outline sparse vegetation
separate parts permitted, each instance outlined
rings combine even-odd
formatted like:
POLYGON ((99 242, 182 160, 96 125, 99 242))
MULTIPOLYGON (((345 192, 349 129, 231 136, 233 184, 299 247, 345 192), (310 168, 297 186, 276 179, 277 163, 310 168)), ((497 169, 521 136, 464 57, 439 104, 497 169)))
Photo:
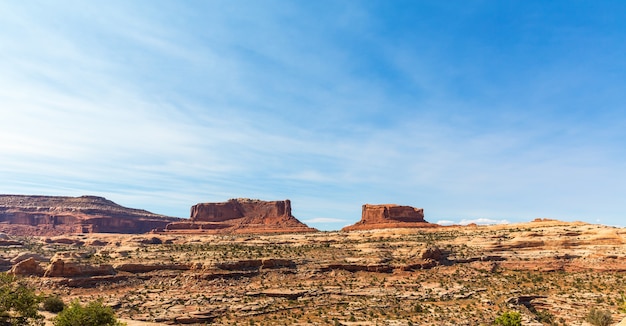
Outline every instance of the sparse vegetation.
POLYGON ((44 310, 50 312, 54 313, 58 313, 62 311, 65 307, 65 305, 62 299, 55 295, 51 296, 49 296, 44 299, 42 303, 43 307, 44 310))
POLYGON ((610 312, 605 310, 601 310, 594 308, 592 308, 589 312, 585 320, 593 325, 598 326, 607 326, 611 324, 612 322, 612 317, 610 312))
POLYGON ((495 325, 508 326, 521 326, 521 316, 519 312, 513 311, 508 311, 501 314, 501 315, 496 318, 494 323, 495 325))
POLYGON ((43 318, 38 312, 38 305, 42 298, 35 293, 33 289, 14 276, 4 273, 0 273, 0 325, 32 325, 36 324, 43 318))
MULTIPOLYGON (((615 311, 625 308, 622 283, 626 280, 622 272, 561 269, 544 272, 539 269, 553 267, 556 257, 571 254, 567 247, 523 247, 517 242, 531 232, 535 238, 553 236, 545 241, 557 240, 558 233, 545 227, 540 233, 536 228, 514 228, 502 229, 485 227, 473 229, 413 230, 389 230, 358 233, 334 233, 267 235, 161 235, 164 245, 139 245, 134 235, 101 235, 110 246, 71 246, 60 243, 47 245, 40 251, 47 259, 60 252, 83 264, 119 264, 146 265, 150 272, 142 271, 99 277, 94 288, 69 287, 57 279, 32 277, 20 279, 34 288, 63 293, 63 300, 79 299, 83 302, 93 301, 96 295, 115 307, 115 315, 145 321, 173 321, 179 318, 201 318, 206 315, 206 322, 222 325, 281 325, 302 322, 321 325, 343 324, 352 320, 381 325, 392 319, 403 325, 516 325, 517 316, 540 321, 545 325, 565 325, 580 324, 588 313, 571 307, 593 306, 601 310, 615 311), (440 248, 442 260, 423 267, 423 252, 432 247, 440 248), (516 297, 538 297, 528 305, 515 301, 516 297), (155 265, 164 269, 151 269, 155 265), (271 264, 261 266, 261 261, 271 264)), ((0 254, 7 259, 39 245, 34 237, 29 248, 0 248, 0 254)), ((624 246, 607 245, 606 250, 613 256, 624 257, 624 246)), ((565 265, 590 262, 570 255, 557 262, 565 265)), ((572 247, 580 251, 583 244, 572 247)), ((568 233, 578 229, 574 225, 568 233)))
POLYGON ((59 313, 53 322, 55 326, 121 326, 126 324, 118 322, 112 309, 104 305, 101 300, 93 301, 83 306, 77 300, 72 302, 69 306, 59 313))

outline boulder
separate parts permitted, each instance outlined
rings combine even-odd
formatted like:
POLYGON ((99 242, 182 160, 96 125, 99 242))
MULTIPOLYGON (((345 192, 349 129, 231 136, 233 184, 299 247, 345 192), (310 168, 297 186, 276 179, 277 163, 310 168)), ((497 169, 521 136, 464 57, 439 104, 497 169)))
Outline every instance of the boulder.
POLYGON ((421 258, 422 259, 426 260, 431 259, 429 260, 440 261, 442 258, 442 251, 437 247, 429 247, 427 248, 422 250, 420 254, 421 258))
POLYGON ((92 239, 94 240, 88 240, 85 244, 85 245, 90 246, 105 246, 109 244, 107 243, 109 242, 96 239, 92 239))
POLYGON ((62 237, 58 238, 47 238, 43 241, 48 244, 59 244, 74 245, 81 246, 85 243, 84 242, 78 239, 74 239, 62 237))
POLYGON ((14 275, 27 276, 43 276, 44 272, 43 268, 39 265, 38 261, 32 257, 25 260, 21 261, 12 267, 9 273, 14 275))
POLYGON ((137 242, 141 244, 148 245, 152 245, 163 244, 163 240, 157 237, 151 237, 149 238, 137 239, 137 242))
POLYGON ((17 240, 0 240, 0 247, 18 246, 23 246, 23 243, 17 240))
POLYGON ((438 225, 432 224, 425 221, 423 209, 409 206, 404 206, 393 204, 386 204, 376 205, 366 204, 362 206, 362 216, 360 221, 353 225, 345 227, 341 230, 345 231, 364 230, 388 228, 426 227, 434 227, 438 225))
POLYGON ((23 252, 25 253, 20 253, 20 254, 11 259, 11 263, 14 265, 22 261, 32 258, 38 262, 48 262, 51 260, 50 259, 39 254, 35 253, 27 252, 23 252))
POLYGON ((116 272, 112 265, 107 264, 97 265, 84 264, 79 262, 69 260, 67 261, 63 259, 55 258, 50 264, 44 274, 45 277, 86 277, 93 276, 114 275, 116 272))

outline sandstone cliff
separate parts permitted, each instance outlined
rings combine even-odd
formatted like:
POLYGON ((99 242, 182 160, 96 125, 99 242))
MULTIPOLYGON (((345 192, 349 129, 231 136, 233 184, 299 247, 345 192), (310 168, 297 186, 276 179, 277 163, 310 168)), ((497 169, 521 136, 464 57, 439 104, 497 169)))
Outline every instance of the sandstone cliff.
POLYGON ((200 203, 191 207, 190 222, 177 222, 168 224, 166 228, 167 232, 198 232, 221 233, 271 233, 294 232, 313 232, 318 230, 309 227, 295 218, 291 212, 291 200, 277 201, 265 201, 245 198, 243 199, 231 199, 227 202, 213 203, 200 203))
POLYGON ((96 232, 113 233, 144 233, 156 228, 162 228, 169 223, 180 219, 154 214, 144 210, 127 208, 101 197, 92 196, 70 197, 47 196, 7 195, 0 195, 0 231, 16 235, 56 235, 72 233, 92 233, 96 232))
POLYGON ((374 229, 393 228, 430 227, 436 227, 437 225, 428 223, 424 219, 423 208, 416 208, 409 206, 404 206, 392 204, 386 204, 376 205, 366 204, 362 206, 362 217, 360 221, 353 225, 345 227, 341 231, 368 230, 374 229))

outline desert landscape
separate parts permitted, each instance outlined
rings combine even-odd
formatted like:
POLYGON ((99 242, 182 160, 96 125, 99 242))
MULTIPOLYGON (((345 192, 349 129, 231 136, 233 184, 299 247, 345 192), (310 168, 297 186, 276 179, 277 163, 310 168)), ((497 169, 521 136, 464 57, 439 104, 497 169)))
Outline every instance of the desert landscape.
POLYGON ((29 196, 1 196, 0 269, 21 277, 44 294, 56 294, 66 302, 76 299, 86 302, 100 298, 130 325, 194 324, 237 325, 491 325, 498 316, 507 311, 520 312, 524 325, 592 325, 585 320, 591 308, 610 312, 614 325, 626 317, 626 229, 585 223, 539 219, 526 223, 484 226, 440 226, 426 222, 423 209, 394 205, 364 205, 362 221, 342 231, 318 231, 307 227, 292 216, 289 201, 234 200, 193 206, 190 220, 156 216, 144 211, 138 216, 126 216, 126 208, 96 197, 64 198, 63 207, 59 198, 38 198, 34 203, 29 196), (137 226, 147 219, 164 221, 148 233, 123 232, 123 225, 137 226), (103 225, 117 225, 122 228, 109 233, 96 232, 103 225), (27 218, 34 214, 40 219, 27 218))

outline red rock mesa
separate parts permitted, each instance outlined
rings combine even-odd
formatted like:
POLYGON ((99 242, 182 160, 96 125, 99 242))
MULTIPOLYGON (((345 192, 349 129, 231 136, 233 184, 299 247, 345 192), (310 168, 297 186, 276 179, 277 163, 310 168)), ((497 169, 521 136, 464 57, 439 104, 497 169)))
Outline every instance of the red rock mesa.
POLYGON ((295 218, 291 212, 291 200, 271 201, 265 201, 253 199, 239 198, 241 199, 231 199, 226 202, 214 203, 200 203, 191 207, 191 214, 189 222, 178 222, 167 224, 166 232, 198 232, 221 233, 277 233, 300 232, 314 232, 318 230, 309 227, 295 218))
POLYGON ((56 235, 76 233, 145 233, 157 228, 163 228, 169 223, 180 219, 156 214, 143 210, 124 207, 102 197, 90 196, 72 197, 50 196, 4 195, 0 195, 0 232, 17 235, 56 235))
POLYGON ((386 204, 376 205, 366 204, 362 206, 362 217, 360 221, 353 225, 345 227, 341 231, 368 230, 372 229, 393 228, 431 227, 435 227, 438 225, 429 223, 424 220, 423 208, 416 208, 409 206, 404 206, 392 204, 386 204))

